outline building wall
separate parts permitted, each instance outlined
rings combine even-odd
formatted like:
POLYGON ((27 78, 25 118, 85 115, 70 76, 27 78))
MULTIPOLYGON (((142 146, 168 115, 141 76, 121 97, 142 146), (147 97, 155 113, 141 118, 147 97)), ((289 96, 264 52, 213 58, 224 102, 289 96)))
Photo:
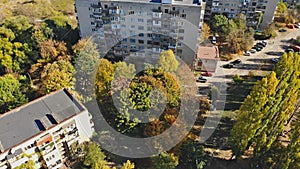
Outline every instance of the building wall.
POLYGON ((118 56, 123 57, 133 52, 142 51, 147 51, 155 53, 159 53, 163 50, 172 49, 177 55, 190 64, 193 59, 195 52, 190 52, 196 50, 200 35, 199 29, 202 28, 204 12, 202 5, 192 4, 192 0, 186 0, 180 3, 176 1, 170 1, 172 4, 151 3, 146 1, 126 1, 122 0, 116 1, 101 1, 101 5, 95 0, 90 1, 84 0, 76 0, 76 9, 81 33, 82 37, 94 35, 94 41, 98 44, 100 51, 104 51, 103 55, 114 57, 118 56), (94 12, 98 10, 102 10, 101 14, 94 12), (155 37, 153 34, 160 35, 155 37), (88 26, 86 26, 91 24, 95 26, 88 26), (97 19, 101 17, 103 19, 97 19), (90 16, 94 19, 89 18, 90 16), (187 45, 182 45, 183 43, 187 45))
POLYGON ((224 14, 230 18, 234 18, 237 14, 242 13, 247 17, 248 26, 252 26, 255 27, 259 24, 256 19, 257 13, 261 12, 263 13, 262 20, 261 24, 260 25, 262 28, 267 27, 271 22, 272 24, 273 19, 276 9, 279 0, 207 0, 206 3, 206 7, 205 20, 208 21, 216 14, 224 14))

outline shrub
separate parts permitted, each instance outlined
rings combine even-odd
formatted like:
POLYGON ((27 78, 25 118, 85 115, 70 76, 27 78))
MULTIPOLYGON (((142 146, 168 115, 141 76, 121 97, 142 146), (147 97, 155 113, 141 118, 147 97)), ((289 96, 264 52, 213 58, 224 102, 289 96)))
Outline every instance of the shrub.
POLYGON ((239 84, 243 82, 245 80, 243 78, 236 74, 236 75, 233 76, 233 81, 237 84, 239 84))

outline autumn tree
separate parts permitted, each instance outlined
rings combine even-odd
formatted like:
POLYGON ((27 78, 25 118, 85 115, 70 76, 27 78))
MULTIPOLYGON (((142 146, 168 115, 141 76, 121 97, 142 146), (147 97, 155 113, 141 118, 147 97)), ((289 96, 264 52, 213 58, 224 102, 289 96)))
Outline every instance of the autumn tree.
POLYGON ((100 59, 96 75, 95 84, 95 89, 97 98, 100 99, 106 96, 110 95, 111 87, 111 83, 113 79, 114 75, 114 68, 112 63, 105 59, 100 59))
POLYGON ((202 28, 201 38, 201 42, 203 42, 207 39, 208 39, 211 34, 211 32, 210 28, 208 24, 204 22, 202 28))
POLYGON ((135 167, 134 163, 130 162, 130 160, 128 160, 124 163, 123 164, 121 168, 122 169, 134 169, 135 167))
POLYGON ((277 16, 278 15, 286 14, 288 11, 287 4, 281 0, 280 0, 277 5, 276 12, 277 16))
POLYGON ((41 74, 41 87, 40 92, 41 94, 45 94, 64 88, 73 88, 74 86, 74 77, 73 79, 74 72, 74 68, 71 63, 63 60, 62 60, 57 61, 52 63, 48 63, 44 68, 41 74))
POLYGON ((162 70, 165 71, 173 72, 177 70, 179 65, 179 63, 174 54, 172 50, 166 50, 168 51, 164 51, 160 53, 159 65, 162 70))
POLYGON ((16 79, 13 75, 7 74, 8 75, 1 76, 0 79, 0 113, 5 113, 5 112, 21 105, 27 102, 27 99, 25 95, 22 91, 21 83, 20 83, 18 79, 16 79))

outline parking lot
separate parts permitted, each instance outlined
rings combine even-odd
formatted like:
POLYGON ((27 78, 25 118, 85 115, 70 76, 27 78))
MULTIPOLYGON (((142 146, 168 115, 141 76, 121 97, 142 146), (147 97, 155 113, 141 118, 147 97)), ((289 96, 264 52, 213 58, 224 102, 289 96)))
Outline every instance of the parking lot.
MULTIPOLYGON (((207 77, 207 83, 201 83, 197 82, 197 85, 200 89, 198 95, 206 96, 209 92, 209 87, 215 84, 224 83, 229 83, 233 81, 232 76, 236 75, 245 76, 249 75, 250 70, 254 75, 260 76, 264 76, 270 71, 271 71, 275 63, 272 62, 272 59, 279 58, 290 44, 292 38, 296 39, 295 38, 300 35, 300 29, 289 29, 285 32, 277 32, 277 36, 273 39, 267 40, 267 45, 260 51, 250 55, 251 56, 238 56, 234 59, 230 61, 219 61, 216 68, 216 72, 211 77, 207 77), (236 59, 240 59, 241 63, 236 65, 232 68, 223 68, 222 66, 231 62, 236 59)), ((256 43, 260 41, 256 41, 256 43)))

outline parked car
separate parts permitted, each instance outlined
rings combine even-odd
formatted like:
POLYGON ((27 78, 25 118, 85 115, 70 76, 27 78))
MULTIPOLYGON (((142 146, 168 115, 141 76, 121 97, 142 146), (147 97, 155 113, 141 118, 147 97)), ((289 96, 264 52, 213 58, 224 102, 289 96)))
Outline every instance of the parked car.
POLYGON ((237 59, 231 62, 230 63, 234 65, 242 63, 243 62, 239 59, 237 59))
POLYGON ((293 52, 295 51, 291 48, 289 48, 285 50, 286 53, 293 52))
POLYGON ((258 42, 260 43, 255 44, 258 45, 259 45, 263 47, 266 47, 266 43, 258 42))
POLYGON ((251 55, 250 51, 245 51, 244 54, 244 56, 250 56, 251 55))
POLYGON ((266 45, 267 45, 267 42, 263 40, 264 41, 258 42, 263 44, 266 45))
POLYGON ((210 72, 201 72, 201 75, 204 76, 212 76, 212 73, 210 72))
POLYGON ((286 27, 290 29, 294 29, 294 24, 287 24, 286 27))
POLYGON ((251 49, 255 49, 257 51, 261 51, 262 49, 262 48, 255 46, 251 49))
POLYGON ((270 60, 274 63, 278 63, 279 62, 279 58, 274 58, 270 60))
POLYGON ((279 32, 286 32, 288 30, 284 29, 279 29, 279 32))
POLYGON ((257 52, 255 48, 254 50, 253 47, 250 51, 250 53, 256 53, 257 52))
POLYGON ((264 49, 262 48, 266 47, 261 44, 256 44, 255 47, 260 47, 258 48, 264 49))
POLYGON ((234 67, 234 65, 229 63, 230 64, 226 64, 221 67, 225 68, 228 68, 229 69, 234 67))
POLYGON ((202 76, 199 76, 196 80, 196 82, 204 83, 208 80, 202 76))
POLYGON ((296 52, 300 52, 300 47, 298 46, 294 45, 290 47, 296 52))

